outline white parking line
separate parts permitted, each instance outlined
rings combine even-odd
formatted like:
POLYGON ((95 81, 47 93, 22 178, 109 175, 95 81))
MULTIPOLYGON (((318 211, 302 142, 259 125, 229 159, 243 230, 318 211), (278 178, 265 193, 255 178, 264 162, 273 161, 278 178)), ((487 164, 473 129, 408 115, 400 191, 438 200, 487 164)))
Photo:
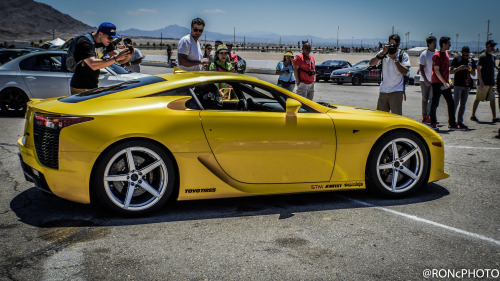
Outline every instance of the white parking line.
POLYGON ((464 146, 451 146, 445 145, 445 148, 453 148, 470 149, 475 149, 492 150, 500 150, 500 147, 480 147, 464 146))
POLYGON ((496 244, 496 245, 500 246, 500 241, 478 234, 459 229, 445 225, 432 221, 415 216, 385 208, 381 207, 365 202, 349 198, 341 195, 336 195, 348 200, 364 206, 373 208, 387 212, 393 214, 407 218, 415 221, 428 224, 445 229, 446 230, 462 234, 467 236, 485 241, 496 244))

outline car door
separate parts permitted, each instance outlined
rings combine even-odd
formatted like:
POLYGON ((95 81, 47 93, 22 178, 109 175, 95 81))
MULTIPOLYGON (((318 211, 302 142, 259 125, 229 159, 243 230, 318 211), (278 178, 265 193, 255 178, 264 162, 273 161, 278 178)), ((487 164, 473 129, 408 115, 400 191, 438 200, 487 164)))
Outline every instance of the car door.
POLYGON ((381 80, 381 64, 376 64, 378 65, 368 67, 367 70, 367 82, 380 82, 381 80))
POLYGON ((31 56, 21 61, 19 65, 20 69, 20 73, 28 88, 34 98, 41 98, 41 99, 53 97, 66 96, 70 94, 69 83, 72 73, 66 71, 66 67, 63 67, 64 57, 63 53, 44 53, 31 56))
MULTIPOLYGON (((237 95, 226 101, 222 101, 222 106, 216 106, 211 109, 201 111, 200 115, 204 131, 214 156, 222 169, 232 178, 238 181, 246 183, 289 183, 329 181, 334 167, 336 140, 333 120, 326 113, 319 113, 303 105, 296 117, 292 118, 287 118, 284 105, 287 95, 261 85, 229 82, 234 91, 237 95), (244 98, 249 108, 237 108, 244 98)), ((216 85, 225 85, 221 82, 216 85)))

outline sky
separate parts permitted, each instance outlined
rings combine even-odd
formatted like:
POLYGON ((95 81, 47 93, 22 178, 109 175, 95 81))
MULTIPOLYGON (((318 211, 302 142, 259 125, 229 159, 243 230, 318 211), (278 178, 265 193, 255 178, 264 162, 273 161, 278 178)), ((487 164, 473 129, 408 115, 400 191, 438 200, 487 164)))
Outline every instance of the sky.
POLYGON ((478 42, 478 36, 483 47, 486 37, 488 20, 490 20, 490 39, 500 42, 500 0, 479 0, 475 1, 455 0, 432 1, 426 0, 413 1, 373 0, 344 1, 330 0, 293 0, 281 1, 249 0, 245 1, 237 0, 228 1, 204 0, 173 1, 169 0, 121 0, 117 1, 89 0, 35 0, 38 2, 45 3, 64 13, 91 26, 98 26, 101 22, 108 21, 114 23, 119 31, 134 28, 144 30, 154 30, 175 24, 189 28, 192 19, 198 17, 204 19, 208 31, 232 34, 235 28, 237 35, 269 32, 285 35, 310 35, 326 38, 332 38, 349 39, 355 42, 364 38, 386 38, 393 32, 398 33, 404 42, 408 34, 410 40, 424 41, 431 31, 435 37, 447 36, 451 38, 453 46, 458 36, 458 42, 478 42))

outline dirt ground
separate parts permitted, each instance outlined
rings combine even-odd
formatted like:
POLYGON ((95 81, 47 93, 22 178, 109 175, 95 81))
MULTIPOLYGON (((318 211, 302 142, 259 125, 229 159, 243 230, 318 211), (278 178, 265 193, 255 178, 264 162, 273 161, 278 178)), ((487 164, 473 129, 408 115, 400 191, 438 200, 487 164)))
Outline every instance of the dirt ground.
MULTIPOLYGON (((313 56, 318 63, 328 60, 346 60, 353 64, 363 60, 371 59, 376 54, 370 53, 342 53, 337 53, 323 54, 317 53, 313 53, 313 56)), ((265 52, 239 51, 234 53, 238 54, 241 57, 247 60, 282 60, 283 56, 283 52, 265 52)), ((146 55, 166 55, 166 50, 145 50, 141 49, 141 52, 146 55)), ((412 66, 418 66, 418 56, 410 56, 410 61, 412 66)), ((176 57, 177 53, 175 49, 172 55, 176 57)), ((294 54, 298 54, 295 51, 294 54)))

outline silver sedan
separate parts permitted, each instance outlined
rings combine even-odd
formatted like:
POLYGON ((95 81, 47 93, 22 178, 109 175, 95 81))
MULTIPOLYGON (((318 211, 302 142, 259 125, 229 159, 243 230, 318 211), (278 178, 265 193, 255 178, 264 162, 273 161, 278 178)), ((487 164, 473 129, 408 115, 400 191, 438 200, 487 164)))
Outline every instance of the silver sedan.
MULTIPOLYGON (((42 99, 62 96, 66 96, 70 94, 70 83, 73 73, 66 69, 66 51, 43 51, 30 53, 14 59, 0 66, 0 114, 19 115, 25 114, 26 106, 26 102, 30 99, 42 99)), ((100 70, 99 81, 99 86, 105 86, 124 81, 135 79, 149 75, 137 73, 130 73, 117 65, 113 65, 100 70)))

